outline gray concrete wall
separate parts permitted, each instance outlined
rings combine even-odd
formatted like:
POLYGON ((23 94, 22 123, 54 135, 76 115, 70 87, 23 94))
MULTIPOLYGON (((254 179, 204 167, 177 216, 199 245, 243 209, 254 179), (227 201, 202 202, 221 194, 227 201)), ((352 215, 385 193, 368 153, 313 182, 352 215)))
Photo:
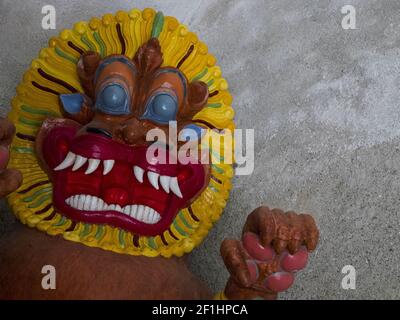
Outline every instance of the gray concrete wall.
MULTIPOLYGON (((76 21, 120 9, 153 7, 184 22, 204 40, 216 56, 230 85, 236 111, 238 128, 255 128, 255 171, 251 176, 237 177, 230 201, 221 220, 201 246, 191 255, 191 268, 216 291, 223 288, 227 275, 219 256, 219 246, 224 237, 239 235, 247 213, 260 204, 314 213, 321 230, 321 242, 307 270, 298 275, 296 285, 281 297, 288 299, 400 299, 400 220, 398 208, 400 204, 400 113, 399 109, 400 93, 400 3, 396 0, 320 0, 271 0, 121 1, 0 0, 0 95, 1 115, 6 114, 11 99, 25 69, 51 36, 76 21), (41 7, 45 4, 55 4, 57 11, 57 31, 41 30, 41 7), (346 4, 352 4, 357 9, 357 30, 342 30, 341 7, 346 4), (357 269, 357 290, 341 289, 342 267, 349 264, 357 269)), ((4 207, 1 211, 2 229, 12 227, 13 219, 4 207)))

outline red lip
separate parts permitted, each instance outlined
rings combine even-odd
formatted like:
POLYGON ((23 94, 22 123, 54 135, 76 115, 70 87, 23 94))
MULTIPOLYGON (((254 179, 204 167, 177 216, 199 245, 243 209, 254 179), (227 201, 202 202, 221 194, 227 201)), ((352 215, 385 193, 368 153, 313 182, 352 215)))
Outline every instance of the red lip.
POLYGON ((140 235, 151 236, 158 235, 169 228, 179 210, 187 207, 202 190, 206 183, 206 168, 201 164, 174 164, 170 157, 168 164, 163 164, 155 157, 146 158, 147 146, 132 147, 95 134, 76 135, 79 127, 75 125, 68 125, 64 123, 51 124, 47 123, 42 128, 40 134, 41 145, 37 149, 45 163, 45 167, 53 183, 53 204, 58 211, 74 221, 99 224, 105 224, 121 228, 140 235), (95 204, 101 200, 108 205, 117 205, 129 211, 130 206, 137 205, 146 206, 148 211, 155 210, 160 219, 157 223, 152 223, 116 210, 110 210, 106 207, 100 210, 96 207, 92 210, 85 210, 81 207, 67 204, 66 200, 79 195, 86 195, 88 200, 96 197, 95 204), (73 165, 59 171, 53 170, 63 162, 69 152, 88 159, 96 159, 101 161, 94 173, 84 174, 88 166, 88 161, 76 171, 71 170, 73 165), (170 189, 168 194, 161 185, 161 176, 177 180, 182 197, 177 196, 170 189), (111 171, 107 174, 103 175, 104 160, 115 160, 111 171), (151 184, 147 176, 148 172, 154 172, 157 176, 158 190, 151 184), (134 165, 144 170, 142 184, 136 177, 133 170, 134 165))

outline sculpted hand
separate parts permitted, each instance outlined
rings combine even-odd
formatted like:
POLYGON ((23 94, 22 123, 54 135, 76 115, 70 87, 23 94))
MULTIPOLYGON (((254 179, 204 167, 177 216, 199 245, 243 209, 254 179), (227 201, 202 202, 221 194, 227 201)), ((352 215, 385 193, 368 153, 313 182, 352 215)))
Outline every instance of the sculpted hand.
POLYGON ((21 185, 22 181, 22 176, 20 172, 14 169, 6 169, 8 163, 9 157, 9 146, 12 140, 15 133, 15 127, 10 121, 6 119, 0 118, 0 198, 1 198, 11 193, 17 189, 21 185))
POLYGON ((276 299, 277 293, 285 291, 293 284, 296 272, 306 267, 309 253, 316 248, 319 237, 319 232, 312 216, 305 214, 297 214, 293 212, 284 213, 283 211, 276 209, 271 210, 266 207, 260 207, 252 212, 248 217, 243 230, 241 241, 229 239, 224 240, 221 246, 221 254, 225 264, 231 276, 225 289, 225 294, 228 299, 276 299))

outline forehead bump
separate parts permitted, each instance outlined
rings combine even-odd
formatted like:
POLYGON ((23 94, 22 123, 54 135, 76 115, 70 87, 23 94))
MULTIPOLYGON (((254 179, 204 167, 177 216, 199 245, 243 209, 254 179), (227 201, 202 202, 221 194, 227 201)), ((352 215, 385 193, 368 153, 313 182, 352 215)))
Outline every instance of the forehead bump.
POLYGON ((125 64, 123 65, 127 65, 136 75, 137 72, 135 64, 128 58, 124 56, 113 56, 106 58, 100 62, 100 63, 96 71, 94 80, 96 81, 101 72, 103 71, 105 67, 115 62, 119 62, 125 64))

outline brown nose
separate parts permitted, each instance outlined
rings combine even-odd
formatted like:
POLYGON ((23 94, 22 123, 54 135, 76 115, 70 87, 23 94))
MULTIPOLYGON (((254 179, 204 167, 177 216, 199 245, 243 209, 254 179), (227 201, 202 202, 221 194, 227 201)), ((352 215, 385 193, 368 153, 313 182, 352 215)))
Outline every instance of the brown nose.
POLYGON ((146 144, 146 134, 149 129, 149 124, 145 121, 141 121, 135 118, 128 119, 130 120, 125 121, 119 125, 116 131, 117 133, 117 137, 125 143, 131 145, 142 145, 146 144))

